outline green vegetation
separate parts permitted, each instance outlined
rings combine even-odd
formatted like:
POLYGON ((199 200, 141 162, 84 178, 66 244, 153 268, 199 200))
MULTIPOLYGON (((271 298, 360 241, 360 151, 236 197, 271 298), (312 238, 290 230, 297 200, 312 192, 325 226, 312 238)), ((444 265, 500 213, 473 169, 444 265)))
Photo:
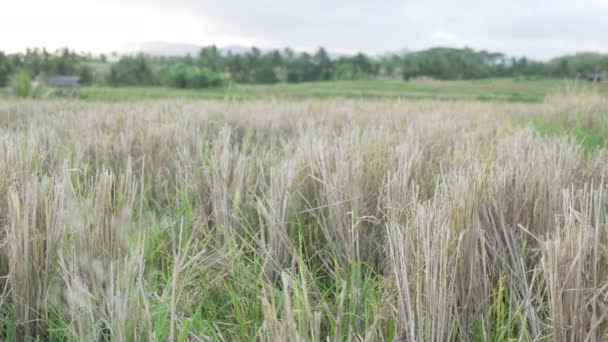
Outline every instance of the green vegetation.
MULTIPOLYGON (((592 152, 598 149, 605 148, 608 144, 608 112, 604 106, 598 106, 582 101, 576 101, 577 97, 571 96, 568 98, 576 100, 569 103, 562 104, 560 112, 553 112, 548 115, 538 115, 533 122, 537 130, 544 135, 561 135, 566 134, 575 139, 584 147, 587 152, 592 152)), ((552 102, 558 102, 560 99, 551 99, 552 102)))
POLYGON ((418 81, 406 82, 391 80, 342 81, 320 82, 313 82, 297 84, 256 85, 230 84, 220 87, 201 90, 184 90, 161 87, 99 87, 81 88, 80 97, 87 100, 110 101, 122 100, 187 98, 192 99, 229 99, 238 100, 268 98, 301 98, 336 97, 359 98, 409 98, 414 99, 425 98, 455 100, 470 100, 526 102, 542 102, 546 95, 569 88, 595 89, 602 94, 608 94, 608 83, 592 84, 585 82, 575 82, 556 79, 520 79, 505 78, 464 81, 418 81))
POLYGON ((123 57, 116 63, 111 66, 110 71, 107 77, 107 82, 113 86, 147 86, 158 85, 158 80, 156 75, 151 68, 143 55, 139 55, 135 57, 123 57))
POLYGON ((582 72, 595 70, 602 71, 600 70, 608 71, 608 60, 605 55, 594 53, 578 53, 578 54, 563 56, 555 58, 548 62, 545 67, 546 69, 546 74, 558 77, 572 77, 582 72))
MULTIPOLYGON (((608 333, 606 290, 608 286, 608 157, 606 146, 578 135, 599 137, 607 128, 608 103, 599 92, 572 92, 537 103, 379 99, 262 99, 238 101, 151 100, 110 103, 55 100, 3 101, 0 109, 0 340, 103 341, 334 341, 357 340, 382 341, 602 341, 608 333)), ((152 88, 138 89, 198 95, 201 91, 152 88)), ((516 85, 516 80, 500 80, 501 90, 516 85)), ((451 91, 465 83, 446 83, 451 91)))
MULTIPOLYGON (((360 53, 349 56, 332 56, 322 47, 313 53, 303 52, 297 53, 291 49, 263 51, 254 47, 249 51, 238 54, 224 53, 214 46, 203 47, 196 56, 148 56, 143 54, 116 56, 110 62, 105 55, 97 56, 76 53, 66 49, 50 53, 43 49, 29 49, 23 54, 6 55, 0 52, 0 86, 4 85, 9 77, 21 68, 27 69, 32 78, 43 80, 52 75, 79 75, 83 85, 110 86, 158 86, 182 88, 202 88, 221 87, 229 83, 244 85, 270 85, 282 83, 311 83, 333 81, 393 80, 408 81, 419 79, 434 80, 479 80, 497 78, 516 78, 531 79, 554 78, 585 78, 591 73, 602 75, 608 72, 608 55, 587 53, 559 57, 547 62, 532 61, 526 58, 509 57, 499 52, 477 51, 467 48, 460 49, 439 47, 413 52, 372 56, 360 53)), ((514 96, 527 100, 528 94, 514 96)))
POLYGON ((16 95, 20 97, 28 97, 32 95, 32 84, 28 70, 21 68, 13 78, 10 83, 11 86, 14 90, 16 95))
POLYGON ((194 66, 189 66, 182 64, 173 64, 167 68, 164 72, 168 80, 168 83, 177 88, 192 88, 196 89, 218 87, 225 83, 222 74, 218 73, 212 72, 205 68, 201 68, 194 66))
POLYGON ((12 71, 12 66, 9 59, 8 58, 4 53, 0 51, 0 87, 3 87, 7 85, 12 71))
POLYGON ((508 62, 503 54, 483 51, 477 52, 470 49, 436 48, 426 50, 413 53, 404 58, 403 65, 403 78, 406 80, 416 77, 423 76, 446 80, 455 79, 475 79, 499 76, 500 77, 520 75, 538 75, 542 74, 542 63, 538 63, 541 69, 537 70, 529 69, 525 59, 521 61, 516 59, 508 62))

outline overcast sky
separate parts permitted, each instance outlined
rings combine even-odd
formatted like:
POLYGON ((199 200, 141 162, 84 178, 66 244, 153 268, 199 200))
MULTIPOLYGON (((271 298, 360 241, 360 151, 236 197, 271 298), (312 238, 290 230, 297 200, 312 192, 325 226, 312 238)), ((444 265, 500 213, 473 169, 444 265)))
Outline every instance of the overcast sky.
POLYGON ((155 41, 177 42, 204 45, 208 44, 257 46, 267 48, 290 46, 295 49, 311 49, 321 45, 333 52, 350 52, 361 51, 375 53, 405 49, 415 50, 439 45, 494 50, 517 56, 524 55, 538 59, 546 59, 557 55, 579 51, 608 52, 608 0, 460 0, 456 1, 438 0, 411 1, 383 0, 260 0, 254 1, 232 0, 0 0, 0 50, 14 51, 34 46, 44 46, 51 49, 66 46, 79 50, 98 52, 120 51, 136 43, 155 41))

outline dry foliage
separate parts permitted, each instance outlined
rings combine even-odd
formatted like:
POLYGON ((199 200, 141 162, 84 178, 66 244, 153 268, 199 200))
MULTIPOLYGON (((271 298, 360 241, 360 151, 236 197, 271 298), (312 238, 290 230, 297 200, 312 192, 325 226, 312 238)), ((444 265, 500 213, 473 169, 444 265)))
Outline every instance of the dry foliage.
POLYGON ((326 340, 397 340, 401 341, 506 340, 598 341, 606 338, 608 327, 608 155, 604 147, 586 153, 581 144, 565 135, 539 136, 529 123, 537 116, 563 118, 608 113, 608 102, 595 94, 571 94, 536 105, 467 102, 330 100, 223 102, 153 101, 129 103, 0 102, 0 296, 1 338, 21 340, 32 335, 42 339, 101 340, 262 340, 285 341, 326 340))

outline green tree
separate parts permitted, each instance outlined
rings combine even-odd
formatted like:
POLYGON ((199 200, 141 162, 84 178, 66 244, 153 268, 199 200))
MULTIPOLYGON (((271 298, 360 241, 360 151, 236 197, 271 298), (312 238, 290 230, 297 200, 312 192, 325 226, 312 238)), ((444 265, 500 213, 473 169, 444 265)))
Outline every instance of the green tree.
POLYGON ((32 92, 32 86, 31 77, 27 69, 23 68, 20 68, 16 75, 12 78, 11 82, 11 86, 15 92, 16 95, 20 97, 29 97, 32 92))
POLYGON ((109 74, 107 78, 108 83, 115 86, 133 86, 138 85, 143 86, 154 85, 158 84, 158 77, 150 67, 144 55, 140 54, 134 57, 128 56, 122 57, 119 61, 111 66, 109 74))
POLYGON ((71 53, 68 48, 64 48, 58 55, 55 60, 55 65, 54 70, 55 74, 60 75, 73 75, 77 73, 77 67, 79 63, 78 55, 71 53))
POLYGON ((305 52, 298 55, 287 67, 287 82, 294 83, 315 81, 319 79, 319 70, 313 61, 313 57, 309 54, 305 52))
POLYGON ((403 56, 402 71, 403 78, 407 80, 413 77, 426 76, 441 79, 472 79, 496 76, 506 76, 510 73, 509 68, 513 69, 520 68, 521 62, 515 59, 511 64, 511 68, 507 66, 506 60, 504 55, 499 53, 484 51, 475 51, 469 48, 458 49, 452 48, 438 47, 407 54, 403 56))
POLYGON ((11 64, 9 59, 4 53, 0 51, 0 87, 3 87, 7 85, 12 69, 11 64))
POLYGON ((244 59, 241 55, 237 54, 234 55, 228 54, 226 63, 230 78, 234 81, 238 83, 247 83, 248 81, 247 68, 244 59))
POLYGON ((198 55, 198 67, 205 68, 212 71, 219 72, 223 71, 224 68, 223 57, 218 49, 215 45, 210 46, 202 48, 198 55))
POLYGON ((23 64, 25 68, 29 71, 30 75, 35 76, 41 72, 43 68, 43 59, 41 55, 37 49, 30 49, 28 48, 23 58, 23 64))
POLYGON ((253 70, 252 79, 253 83, 262 84, 273 84, 279 82, 279 80, 276 74, 274 69, 271 64, 264 64, 257 67, 253 70))
POLYGON ((81 65, 78 70, 79 82, 82 85, 92 85, 94 76, 93 75, 93 71, 91 67, 87 65, 81 65))
POLYGON ((179 88, 204 88, 221 86, 224 82, 224 76, 220 73, 214 72, 208 69, 195 66, 189 66, 183 63, 176 63, 169 66, 164 72, 167 85, 179 88))
POLYGON ((324 81, 329 80, 333 78, 333 64, 326 50, 322 47, 320 47, 315 54, 313 58, 313 61, 316 66, 315 78, 318 80, 322 80, 324 81))
POLYGON ((376 67, 370 58, 363 53, 358 53, 353 59, 353 64, 356 70, 358 75, 363 76, 371 76, 376 75, 377 68, 376 67))
POLYGON ((41 55, 42 56, 42 60, 41 71, 46 74, 50 74, 54 72, 53 55, 50 53, 44 48, 43 49, 41 55))

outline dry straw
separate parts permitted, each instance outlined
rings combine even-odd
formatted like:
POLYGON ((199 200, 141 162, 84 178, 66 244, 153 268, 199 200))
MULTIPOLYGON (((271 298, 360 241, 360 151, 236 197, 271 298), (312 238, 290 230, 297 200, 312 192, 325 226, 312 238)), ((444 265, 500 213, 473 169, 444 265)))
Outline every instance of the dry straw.
POLYGON ((0 318, 0 338, 21 340, 34 335, 42 339, 97 340, 262 340, 285 341, 397 340, 401 341, 506 340, 598 341, 605 339, 608 327, 608 206, 607 191, 608 156, 604 147, 590 150, 567 134, 539 135, 532 123, 547 118, 557 124, 580 120, 594 128, 608 111, 607 101, 597 94, 569 94, 535 105, 468 102, 327 100, 224 102, 153 101, 128 103, 0 102, 0 318))

